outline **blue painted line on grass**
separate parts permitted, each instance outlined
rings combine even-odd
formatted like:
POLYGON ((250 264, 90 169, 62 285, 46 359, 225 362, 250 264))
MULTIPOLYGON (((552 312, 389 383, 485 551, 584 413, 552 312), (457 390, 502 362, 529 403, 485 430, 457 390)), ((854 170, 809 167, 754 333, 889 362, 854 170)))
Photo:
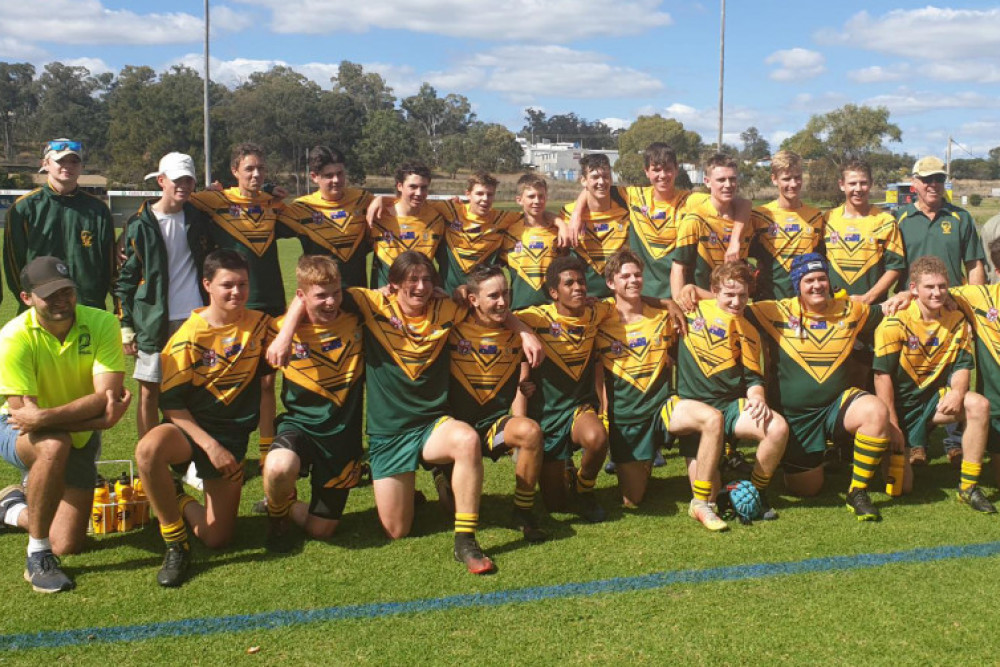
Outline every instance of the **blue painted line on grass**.
POLYGON ((72 630, 0 635, 0 651, 63 647, 99 643, 129 642, 168 637, 199 636, 272 629, 304 624, 352 619, 374 619, 408 614, 474 607, 489 607, 521 603, 658 589, 676 585, 748 580, 802 574, 873 568, 891 564, 924 563, 951 559, 984 558, 1000 554, 1000 541, 988 543, 915 549, 906 551, 817 558, 799 561, 740 565, 697 570, 670 571, 638 576, 517 589, 480 594, 465 594, 408 601, 339 606, 310 610, 290 610, 210 618, 196 618, 139 625, 81 628, 72 630))

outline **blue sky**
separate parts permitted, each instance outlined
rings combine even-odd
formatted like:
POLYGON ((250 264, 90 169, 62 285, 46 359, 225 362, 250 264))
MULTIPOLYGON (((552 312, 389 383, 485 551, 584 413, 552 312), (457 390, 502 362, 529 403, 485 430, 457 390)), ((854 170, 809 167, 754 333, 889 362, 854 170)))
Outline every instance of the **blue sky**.
MULTIPOLYGON (((658 113, 676 118, 712 142, 716 135, 719 56, 719 2, 676 2, 669 0, 506 0, 496 3, 468 0, 213 0, 212 79, 232 85, 277 63, 289 66, 328 88, 340 60, 350 60, 382 74, 400 98, 414 93, 425 80, 443 94, 466 94, 481 119, 521 128, 524 107, 535 106, 551 115, 573 111, 586 118, 625 126, 642 114, 658 113)), ((1000 142, 1000 5, 974 2, 942 6, 913 2, 808 2, 728 0, 726 29, 725 140, 738 145, 740 132, 753 125, 774 145, 803 127, 810 116, 850 103, 888 106, 904 140, 892 149, 943 156, 949 134, 958 142, 953 157, 980 157, 1000 142)), ((123 65, 149 65, 160 71, 180 62, 201 70, 203 0, 156 3, 121 0, 0 0, 4 30, 0 40, 0 60, 32 62, 39 67, 52 60, 84 65, 94 71, 119 71, 123 65)))

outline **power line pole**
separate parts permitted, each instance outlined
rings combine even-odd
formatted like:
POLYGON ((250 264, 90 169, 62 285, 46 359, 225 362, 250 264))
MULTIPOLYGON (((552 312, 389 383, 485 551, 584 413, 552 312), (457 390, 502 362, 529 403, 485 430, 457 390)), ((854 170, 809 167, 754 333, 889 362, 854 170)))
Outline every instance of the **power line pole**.
POLYGON ((723 134, 723 127, 724 77, 725 34, 725 24, 726 4, 726 0, 721 0, 720 37, 720 57, 719 80, 718 126, 717 150, 721 152, 722 148, 723 134))
POLYGON ((203 92, 203 109, 204 143, 205 183, 206 188, 210 186, 212 181, 211 168, 211 147, 209 101, 210 68, 209 61, 209 34, 210 23, 209 0, 205 0, 204 5, 205 24, 204 45, 204 69, 203 92))

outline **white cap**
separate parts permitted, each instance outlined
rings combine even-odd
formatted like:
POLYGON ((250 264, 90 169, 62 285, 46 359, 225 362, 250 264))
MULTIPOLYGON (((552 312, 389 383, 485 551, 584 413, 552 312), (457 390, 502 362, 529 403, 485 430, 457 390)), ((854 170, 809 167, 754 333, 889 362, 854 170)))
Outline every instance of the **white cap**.
POLYGON ((147 174, 144 178, 144 180, 164 175, 172 181, 186 176, 196 179, 195 166, 192 158, 188 155, 177 152, 171 152, 162 157, 159 163, 158 171, 147 174))

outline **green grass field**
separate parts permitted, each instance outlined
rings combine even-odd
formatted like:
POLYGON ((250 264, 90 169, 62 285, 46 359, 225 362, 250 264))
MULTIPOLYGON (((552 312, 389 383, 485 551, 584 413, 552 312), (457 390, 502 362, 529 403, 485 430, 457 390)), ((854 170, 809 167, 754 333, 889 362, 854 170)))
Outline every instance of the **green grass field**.
MULTIPOLYGON (((513 468, 509 460, 487 465, 479 540, 500 566, 496 575, 470 576, 451 558, 451 522, 433 502, 418 508, 412 537, 392 544, 379 529, 370 486, 352 492, 342 524, 330 543, 307 542, 289 556, 273 556, 264 551, 265 518, 250 516, 250 505, 263 495, 259 476, 246 484, 236 538, 231 548, 213 553, 195 544, 192 579, 178 590, 160 589, 153 580, 163 556, 157 528, 95 538, 86 552, 63 560, 79 587, 72 593, 48 596, 33 593, 22 577, 26 536, 21 532, 0 534, 0 664, 64 664, 457 664, 660 663, 667 657, 683 663, 881 664, 996 663, 990 595, 1000 574, 997 556, 937 559, 864 567, 759 576, 741 566, 889 553, 951 545, 991 543, 1000 536, 1000 518, 975 514, 953 499, 958 475, 939 459, 918 474, 916 493, 893 503, 882 493, 872 494, 885 515, 881 524, 858 523, 842 505, 848 469, 832 474, 824 494, 805 503, 782 496, 780 479, 774 485, 778 522, 734 525, 728 534, 711 534, 685 515, 690 492, 679 460, 668 456, 668 467, 655 470, 647 502, 638 512, 619 509, 612 476, 600 474, 598 495, 611 514, 608 523, 591 526, 562 513, 544 519, 554 539, 529 547, 506 524, 512 502, 513 468), (308 614, 290 615, 297 622, 272 629, 233 621, 229 631, 199 634, 214 617, 400 602, 493 593, 472 606, 395 613, 391 606, 374 609, 370 616, 309 622, 308 614), (141 632, 125 641, 105 643, 98 632, 63 647, 11 650, 11 634, 186 621, 175 637, 145 639, 141 632), (673 571, 708 571, 704 582, 695 577, 645 590, 625 579, 618 592, 587 595, 589 588, 559 589, 561 598, 533 601, 530 593, 505 603, 503 592, 673 571), (745 574, 733 581, 711 573, 728 566, 745 574)), ((134 421, 127 419, 104 437, 105 458, 129 458, 135 446, 134 421)), ((299 248, 296 242, 280 242, 287 280, 299 248)), ((0 487, 17 480, 14 469, 0 465, 0 487)), ((417 486, 434 499, 429 474, 420 473, 417 486)), ((0 314, 5 321, 14 311, 8 295, 0 314)))

